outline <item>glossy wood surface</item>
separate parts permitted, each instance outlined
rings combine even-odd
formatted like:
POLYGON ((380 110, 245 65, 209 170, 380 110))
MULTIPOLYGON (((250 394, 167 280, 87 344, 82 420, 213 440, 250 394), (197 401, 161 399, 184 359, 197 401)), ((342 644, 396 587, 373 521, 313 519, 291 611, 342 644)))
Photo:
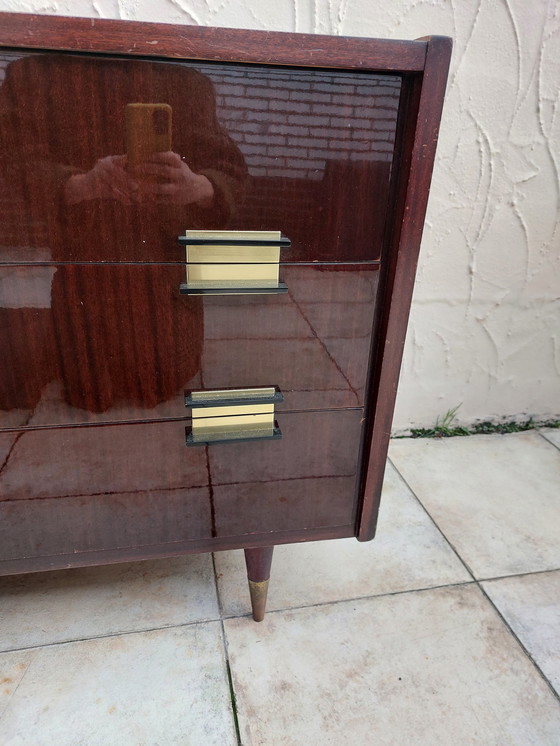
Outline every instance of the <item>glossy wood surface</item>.
POLYGON ((255 582, 262 582, 268 580, 270 576, 271 565, 274 547, 270 546, 268 547, 256 547, 251 549, 245 550, 245 556, 247 568, 248 580, 255 582))
POLYGON ((292 240, 292 248, 283 251, 283 260, 363 261, 379 258, 386 213, 390 169, 401 81, 395 76, 268 68, 83 57, 50 53, 1 55, 0 64, 5 77, 0 92, 0 261, 182 261, 185 253, 175 239, 188 229, 280 230, 292 240), (215 194, 210 205, 190 193, 164 194, 160 185, 127 172, 124 163, 111 167, 122 173, 123 183, 101 167, 109 160, 126 158, 126 105, 139 102, 163 102, 172 108, 172 149, 195 174, 209 179, 215 194), (76 186, 80 177, 87 186, 76 186))
MULTIPOLYGON (((246 534, 241 538, 237 536, 172 542, 164 544, 123 546, 112 550, 101 550, 61 553, 52 555, 30 556, 21 555, 15 559, 0 561, 0 575, 16 574, 50 570, 127 562, 157 558, 174 557, 210 551, 220 551, 261 546, 270 539, 270 534, 246 534)), ((300 529, 285 531, 275 530, 274 535, 275 545, 354 537, 354 525, 342 525, 304 531, 300 529)), ((23 524, 18 520, 13 525, 20 528, 23 524)), ((42 516, 35 513, 35 519, 40 521, 42 516)), ((45 514, 49 512, 47 505, 45 514)))
POLYGON ((167 543, 206 540, 210 550, 213 540, 234 536, 241 542, 244 534, 305 530, 352 525, 355 515, 355 485, 358 461, 355 445, 361 434, 360 410, 298 414, 280 413, 277 418, 284 437, 278 441, 260 441, 192 448, 185 447, 185 422, 175 422, 31 431, 10 434, 11 442, 5 444, 4 466, 0 476, 0 551, 2 560, 76 552, 109 551, 144 545, 160 545, 163 553, 167 543))
POLYGON ((87 18, 72 18, 41 15, 2 13, 0 17, 2 21, 2 37, 0 41, 5 45, 25 48, 78 50, 131 55, 227 61, 259 62, 265 64, 299 65, 313 67, 352 68, 398 72, 418 72, 423 70, 427 46, 426 42, 327 36, 323 35, 208 28, 203 27, 87 18))
POLYGON ((184 281, 185 269, 179 265, 57 265, 0 267, 0 347, 5 364, 0 367, 0 429, 185 417, 184 390, 247 387, 278 384, 285 398, 279 409, 330 409, 362 406, 364 398, 378 270, 378 265, 294 265, 282 267, 282 276, 290 292, 277 295, 188 297, 179 294, 179 284, 184 281))
POLYGON ((354 535, 366 540, 374 533, 394 402, 449 59, 449 40, 435 38, 414 42, 364 40, 5 14, 0 16, 0 46, 9 47, 0 56, 0 340, 11 369, 0 376, 4 410, 0 424, 0 548, 4 553, 0 573, 24 571, 354 535), (192 299, 171 295, 185 255, 175 238, 187 228, 282 230, 294 243, 281 268, 290 288, 289 296, 192 299), (280 383, 287 400, 276 415, 284 434, 283 440, 186 449, 184 442, 185 420, 174 420, 184 387, 210 388, 280 383), (123 113, 128 102, 171 105, 173 177, 159 168, 148 177, 124 172, 127 140, 123 113), (97 178, 110 157, 111 179, 97 178), (276 380, 253 380, 256 372, 276 380), (82 57, 80 51, 107 53, 82 57))

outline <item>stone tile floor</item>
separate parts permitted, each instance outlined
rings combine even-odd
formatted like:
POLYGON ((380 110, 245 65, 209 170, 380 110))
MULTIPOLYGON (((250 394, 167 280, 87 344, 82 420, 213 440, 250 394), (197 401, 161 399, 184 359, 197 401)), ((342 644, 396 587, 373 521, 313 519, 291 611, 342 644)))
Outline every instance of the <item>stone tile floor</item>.
POLYGON ((0 746, 204 746, 365 745, 440 745, 560 746, 560 431, 544 431, 435 440, 394 440, 391 446, 377 539, 367 545, 350 540, 278 547, 274 558, 267 618, 259 626, 251 621, 241 551, 0 579, 0 746))

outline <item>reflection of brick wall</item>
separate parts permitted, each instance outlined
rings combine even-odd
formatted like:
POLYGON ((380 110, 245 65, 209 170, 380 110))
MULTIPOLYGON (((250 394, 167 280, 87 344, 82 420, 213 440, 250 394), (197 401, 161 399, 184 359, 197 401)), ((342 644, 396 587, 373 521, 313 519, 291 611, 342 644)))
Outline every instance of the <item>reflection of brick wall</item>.
MULTIPOLYGON (((341 73, 302 69, 289 71, 283 68, 195 63, 196 67, 212 81, 215 89, 219 119, 244 156, 249 170, 245 192, 228 227, 241 230, 282 229, 295 243, 289 258, 309 257, 328 259, 344 256, 357 259, 378 256, 384 222, 388 183, 400 90, 400 77, 348 72, 341 73), (372 196, 369 203, 362 198, 364 194, 372 196)), ((11 225, 6 215, 24 215, 24 208, 15 212, 7 209, 11 198, 9 187, 0 177, 0 212, 4 217, 0 232, 0 243, 19 245, 29 242, 29 225, 11 225)), ((0 57, 0 81, 12 56, 0 57)))
POLYGON ((218 116, 244 155, 251 175, 256 176, 299 178, 321 180, 327 160, 346 161, 391 161, 400 88, 399 77, 329 73, 318 71, 285 71, 281 69, 247 70, 205 67, 204 71, 213 81, 217 96, 218 116))
POLYGON ((293 244, 285 258, 351 259, 376 258, 379 254, 385 217, 388 184, 401 82, 398 77, 346 72, 342 74, 311 70, 286 71, 280 68, 233 68, 203 65, 199 68, 214 84, 220 121, 243 153, 249 170, 245 194, 229 227, 242 230, 281 229, 289 235, 293 244), (369 203, 363 200, 364 193, 372 195, 369 203))

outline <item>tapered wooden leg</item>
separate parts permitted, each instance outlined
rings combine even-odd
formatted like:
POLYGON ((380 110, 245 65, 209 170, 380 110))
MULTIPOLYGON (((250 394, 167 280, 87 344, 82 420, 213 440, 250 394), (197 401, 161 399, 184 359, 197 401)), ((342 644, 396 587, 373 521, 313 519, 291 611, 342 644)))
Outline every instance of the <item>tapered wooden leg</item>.
POLYGON ((247 548, 244 550, 251 601, 253 618, 256 622, 260 622, 264 618, 272 558, 274 547, 267 547, 247 548))

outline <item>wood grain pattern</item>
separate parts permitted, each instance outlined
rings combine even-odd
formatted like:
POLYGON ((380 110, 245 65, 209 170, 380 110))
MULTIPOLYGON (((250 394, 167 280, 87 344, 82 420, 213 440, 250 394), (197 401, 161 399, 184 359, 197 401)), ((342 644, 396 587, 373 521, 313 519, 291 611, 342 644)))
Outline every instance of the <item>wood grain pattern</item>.
POLYGON ((181 265, 61 265, 0 267, 0 285, 10 288, 10 308, 0 306, 0 348, 7 365, 0 366, 0 429, 111 422, 185 417, 184 390, 189 389, 248 387, 258 385, 279 385, 284 394, 282 409, 318 409, 362 406, 364 395, 378 271, 377 265, 283 266, 282 277, 290 291, 282 295, 185 297, 178 292, 186 270, 181 265))
POLYGON ((351 525, 355 514, 355 482, 358 463, 354 444, 360 437, 361 411, 348 411, 277 415, 284 437, 279 441, 260 441, 186 449, 184 422, 159 423, 20 432, 15 437, 0 475, 0 560, 7 561, 34 557, 37 569, 45 557, 98 551, 117 552, 147 545, 165 555, 169 544, 197 541, 200 551, 212 551, 222 538, 233 537, 243 545, 245 535, 261 535, 271 529, 273 519, 280 533, 351 525), (245 524, 239 521, 243 511, 251 517, 245 524))
POLYGON ((184 250, 175 240, 188 229, 282 230, 293 242, 281 255, 285 261, 360 261, 379 258, 385 222, 392 150, 401 82, 396 76, 343 74, 323 71, 292 71, 232 66, 83 57, 52 53, 5 56, 6 74, 0 94, 0 262, 24 260, 173 262, 184 260, 184 250), (126 105, 163 101, 172 111, 172 149, 193 172, 210 180, 214 193, 213 203, 202 205, 190 194, 175 196, 152 191, 160 186, 137 177, 120 162, 126 157, 126 105))
POLYGON ((398 72, 419 71, 423 69, 427 44, 423 41, 366 40, 359 38, 211 28, 130 21, 122 22, 103 19, 64 17, 6 13, 2 15, 2 45, 25 48, 78 50, 152 57, 167 57, 224 61, 340 68, 352 68, 398 72))
MULTIPOLYGON (((220 551, 236 549, 241 547, 262 547, 271 536, 266 534, 251 534, 243 537, 241 542, 238 536, 213 539, 210 550, 208 539, 177 542, 163 545, 157 544, 153 546, 139 545, 104 551, 94 551, 77 554, 71 553, 37 557, 21 557, 0 562, 0 575, 6 575, 79 567, 179 556, 210 551, 220 551)), ((275 544, 284 544, 354 537, 354 525, 347 525, 301 531, 276 531, 274 535, 275 544)))
POLYGON ((256 547, 245 550, 245 556, 247 568, 248 580, 255 582, 262 582, 269 579, 274 546, 268 546, 266 547, 256 547))
POLYGON ((0 35, 6 77, 0 91, 0 345, 11 366, 0 374, 2 472, 0 476, 0 574, 214 550, 356 535, 364 541, 374 533, 395 396, 450 55, 450 40, 438 37, 412 42, 354 39, 2 13, 0 35), (176 236, 186 229, 282 230, 295 244, 281 269, 290 289, 289 296, 191 299, 175 294, 184 270, 176 236), (285 409, 278 412, 283 440, 186 450, 184 424, 173 412, 188 384, 196 389, 279 384, 286 395, 285 409), (126 137, 123 118, 126 103, 168 103, 178 126, 172 138, 174 172, 158 169, 150 178, 125 172, 126 137))

